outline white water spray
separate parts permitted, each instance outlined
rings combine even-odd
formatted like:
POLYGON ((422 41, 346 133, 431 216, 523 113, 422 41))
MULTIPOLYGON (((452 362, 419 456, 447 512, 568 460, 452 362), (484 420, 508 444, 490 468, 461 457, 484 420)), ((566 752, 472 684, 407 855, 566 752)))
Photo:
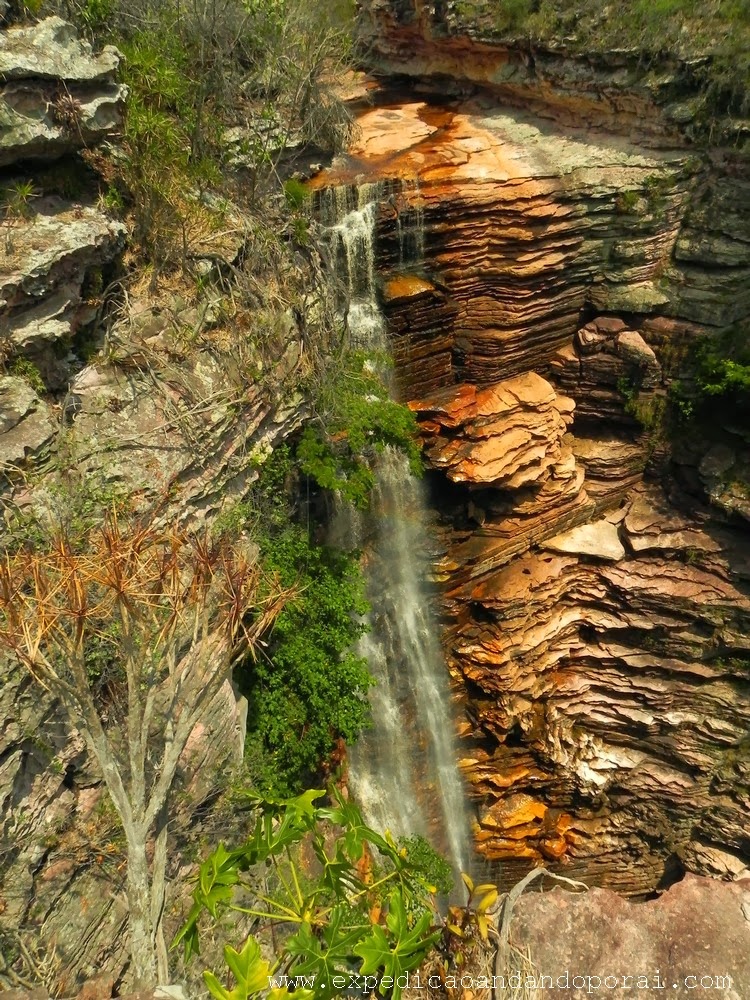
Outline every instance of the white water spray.
MULTIPOLYGON (((369 823, 400 838, 420 834, 447 856, 456 874, 469 870, 472 852, 464 785, 458 769, 453 706, 428 587, 429 555, 425 550, 427 507, 422 483, 411 474, 406 456, 390 447, 380 456, 375 469, 376 487, 370 512, 341 511, 335 527, 340 541, 366 551, 370 631, 361 639, 360 650, 377 682, 370 695, 374 725, 351 751, 351 787, 369 823)), ((384 319, 376 300, 375 229, 379 200, 386 192, 376 185, 364 185, 357 189, 337 188, 325 193, 321 213, 330 233, 332 248, 339 266, 346 266, 349 330, 355 346, 375 352, 387 349, 384 319)), ((401 260, 422 252, 421 210, 417 209, 398 221, 397 230, 401 260)), ((401 195, 406 198, 417 188, 414 182, 401 195)))

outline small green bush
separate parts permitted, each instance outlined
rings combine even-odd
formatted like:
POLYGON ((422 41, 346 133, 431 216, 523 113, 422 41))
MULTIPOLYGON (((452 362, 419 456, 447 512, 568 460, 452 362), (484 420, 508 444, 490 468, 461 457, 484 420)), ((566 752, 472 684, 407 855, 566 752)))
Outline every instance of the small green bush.
POLYGON ((29 359, 24 357, 17 357, 9 364, 8 369, 9 374, 23 379, 39 395, 43 395, 47 391, 46 386, 39 370, 35 364, 29 359))
POLYGON ((269 638, 265 656, 245 666, 237 676, 249 704, 248 721, 249 763, 255 766, 257 786, 265 793, 284 796, 299 791, 332 751, 338 738, 353 742, 369 722, 369 706, 365 695, 372 682, 365 660, 352 650, 366 627, 360 618, 368 609, 357 555, 312 543, 305 528, 293 524, 262 543, 262 556, 267 571, 277 574, 284 586, 298 586, 298 595, 282 611, 269 638))
POLYGON ((297 451, 302 470, 323 488, 340 492, 344 499, 361 509, 368 506, 374 480, 371 464, 375 456, 387 446, 395 447, 407 454, 413 474, 420 475, 422 471, 421 451, 418 443, 416 418, 407 407, 391 399, 383 378, 377 372, 377 362, 363 353, 353 353, 322 390, 318 399, 320 420, 306 428, 297 451))
POLYGON ((285 587, 297 587, 297 594, 278 617, 260 658, 239 667, 235 677, 249 703, 246 765, 256 787, 270 795, 295 794, 316 774, 339 740, 354 741, 370 721, 366 694, 372 682, 365 660, 353 651, 366 626, 362 620, 368 609, 364 594, 364 581, 357 552, 346 552, 314 541, 306 524, 299 524, 295 497, 301 487, 299 463, 289 446, 280 446, 268 457, 248 499, 224 512, 214 525, 215 533, 234 535, 246 530, 260 545, 262 562, 269 578, 278 577, 285 587))
POLYGON ((496 26, 500 30, 519 27, 528 16, 532 13, 533 7, 532 0, 498 0, 498 5, 496 26))
POLYGON ((421 835, 416 835, 406 838, 399 838, 398 845, 409 864, 413 866, 416 871, 422 873, 427 883, 433 886, 438 895, 448 896, 453 888, 454 880, 452 869, 447 860, 435 850, 429 842, 421 835))
POLYGON ((284 192, 288 205, 294 210, 300 210, 310 198, 310 193, 304 184, 298 180, 291 178, 284 183, 284 192))
POLYGON ((743 327, 729 330, 718 336, 699 340, 687 360, 688 377, 672 384, 671 398, 684 419, 714 423, 718 420, 739 429, 745 429, 745 435, 750 439, 750 336, 748 330, 743 327))

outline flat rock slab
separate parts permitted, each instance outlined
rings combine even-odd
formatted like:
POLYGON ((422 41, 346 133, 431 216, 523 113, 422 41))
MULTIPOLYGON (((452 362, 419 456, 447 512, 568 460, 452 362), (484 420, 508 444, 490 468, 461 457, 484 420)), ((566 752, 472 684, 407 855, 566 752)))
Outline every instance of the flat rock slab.
POLYGON ((535 996, 571 1000, 601 996, 616 998, 651 997, 690 998, 710 996, 716 1000, 746 1000, 750 995, 750 881, 729 883, 688 875, 658 898, 643 904, 629 901, 608 890, 593 889, 579 895, 557 888, 548 893, 526 894, 516 905, 511 926, 511 943, 522 951, 528 948, 536 977, 551 976, 556 988, 551 990, 546 980, 535 996))
POLYGON ((113 46, 106 46, 100 54, 94 55, 90 44, 79 38, 75 27, 54 15, 36 24, 14 27, 6 30, 0 37, 0 75, 6 80, 35 78, 58 79, 68 82, 92 82, 112 79, 120 63, 121 55, 113 46))
POLYGON ((606 519, 582 525, 553 537, 545 543, 544 548, 559 553, 591 556, 616 562, 624 557, 625 550, 619 537, 617 526, 606 519))

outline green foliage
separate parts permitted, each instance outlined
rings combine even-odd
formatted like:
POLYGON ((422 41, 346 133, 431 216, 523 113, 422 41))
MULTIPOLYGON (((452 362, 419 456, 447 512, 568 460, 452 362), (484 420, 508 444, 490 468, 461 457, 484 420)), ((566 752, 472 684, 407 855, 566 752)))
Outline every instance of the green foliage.
POLYGON ((310 198, 310 194, 306 186, 301 182, 293 178, 291 178, 284 183, 284 191, 287 202, 292 209, 297 210, 301 209, 310 198))
POLYGON ((648 22, 655 22, 662 18, 669 17, 675 14, 684 14, 694 6, 693 0, 636 0, 634 7, 634 14, 648 22))
POLYGON ((361 509, 367 507, 374 480, 370 465, 371 458, 389 445, 407 453, 413 474, 419 475, 422 471, 421 453, 417 439, 417 425, 415 417, 407 407, 391 399, 383 379, 378 375, 371 359, 362 353, 353 355, 343 369, 333 376, 319 397, 320 422, 307 427, 297 450, 302 470, 323 488, 340 492, 344 499, 361 509))
POLYGON ((684 419, 714 422, 718 420, 745 430, 750 437, 750 352, 750 338, 745 327, 732 329, 714 338, 703 338, 697 342, 686 361, 689 377, 673 384, 671 393, 672 399, 684 419))
POLYGON ((126 680, 122 660, 122 630, 120 621, 114 618, 107 626, 98 631, 86 635, 84 639, 84 654, 86 669, 91 687, 99 693, 117 684, 121 684, 126 680))
POLYGON ((750 345, 744 335, 734 332, 721 338, 715 342, 703 341, 696 353, 697 366, 696 379, 698 388, 701 394, 707 397, 734 397, 734 402, 748 404, 750 393, 750 345))
POLYGON ((188 919, 173 943, 183 945, 187 959, 199 951, 199 922, 205 910, 215 921, 228 909, 255 917, 255 927, 241 951, 225 948, 225 959, 236 984, 230 992, 211 971, 203 975, 215 1000, 247 1000, 252 997, 279 1000, 288 996, 287 985, 305 976, 308 989, 295 989, 294 996, 309 1000, 328 1000, 342 991, 356 962, 361 975, 371 976, 372 987, 397 999, 402 991, 394 978, 419 966, 440 936, 433 923, 437 917, 431 886, 388 835, 383 836, 366 825, 355 806, 338 796, 332 808, 315 805, 324 793, 312 790, 292 799, 276 801, 250 796, 257 809, 254 828, 243 846, 228 851, 222 844, 201 866, 188 919), (261 944, 275 927, 289 931, 282 943, 274 937, 275 957, 272 964, 261 958, 261 944), (300 862, 303 844, 316 860, 317 875, 310 877, 300 862), (374 881, 368 875, 369 861, 376 853, 385 872, 374 881), (372 917, 376 910, 385 916, 382 923, 372 917), (251 903, 240 904, 240 894, 251 903))
POLYGON ((306 528, 290 524, 260 544, 265 566, 279 577, 285 586, 297 585, 299 593, 279 615, 264 656, 249 664, 238 676, 249 703, 248 741, 259 787, 274 794, 288 794, 299 789, 330 753, 338 738, 353 742, 370 720, 366 692, 372 682, 365 660, 351 650, 365 628, 360 617, 367 609, 357 555, 311 543, 306 528))
POLYGON ((339 740, 354 741, 370 720, 366 694, 372 682, 365 660, 351 651, 366 628, 361 617, 368 611, 358 553, 344 551, 314 542, 307 525, 298 523, 294 495, 299 489, 299 463, 289 446, 280 446, 266 460, 247 500, 224 511, 213 526, 216 534, 234 536, 244 531, 258 541, 265 570, 285 586, 296 587, 297 593, 278 617, 261 656, 237 669, 236 678, 249 702, 246 764, 256 786, 272 796, 294 794, 318 771, 339 740))
POLYGON ((407 859, 415 869, 423 874, 428 884, 434 886, 438 896, 448 896, 453 886, 453 875, 451 867, 444 857, 437 852, 425 838, 420 835, 415 835, 410 837, 399 839, 398 844, 399 849, 404 852, 407 859))
POLYGON ((124 208, 124 200, 122 192, 114 185, 110 184, 101 196, 101 205, 102 209, 116 215, 120 215, 124 208))
POLYGON ((352 949, 353 954, 363 959, 359 974, 377 976, 380 980, 378 991, 383 995, 387 993, 398 1000, 402 989, 397 980, 403 974, 418 967, 425 956, 429 946, 437 940, 437 932, 430 936, 431 914, 428 910, 424 912, 410 929, 403 898, 399 890, 392 890, 388 900, 388 910, 385 926, 374 924, 369 934, 352 949), (392 990, 383 983, 385 976, 395 983, 392 990))
POLYGON ((511 29, 519 27, 532 11, 534 6, 532 0, 499 0, 497 5, 496 26, 498 30, 511 29))
POLYGON ((82 0, 77 6, 77 14, 84 27, 94 33, 105 28, 110 21, 115 11, 115 0, 82 0))
POLYGON ((10 507, 10 516, 6 515, 6 533, 3 539, 3 550, 14 551, 21 548, 31 551, 45 550, 51 535, 57 532, 64 534, 75 552, 84 548, 92 528, 101 523, 109 513, 126 513, 131 507, 132 497, 122 484, 106 480, 101 475, 91 474, 79 477, 71 476, 44 485, 37 494, 37 504, 23 509, 10 507))
POLYGON ((615 200, 615 209, 618 214, 637 214, 638 207, 640 199, 636 191, 628 190, 630 191, 624 191, 618 194, 615 200))
POLYGON ((46 386, 39 370, 35 364, 29 359, 25 357, 19 356, 12 360, 8 366, 8 373, 13 376, 19 377, 25 380, 32 389, 40 396, 46 393, 46 386))

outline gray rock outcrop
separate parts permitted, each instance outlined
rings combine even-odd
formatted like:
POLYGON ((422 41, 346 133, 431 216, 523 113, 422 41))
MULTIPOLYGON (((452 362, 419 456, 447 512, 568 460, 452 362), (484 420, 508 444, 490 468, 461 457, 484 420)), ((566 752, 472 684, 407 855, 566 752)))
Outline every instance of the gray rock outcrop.
POLYGON ((99 55, 94 55, 89 44, 79 39, 74 27, 57 17, 50 17, 36 24, 8 28, 0 38, 0 167, 27 159, 53 159, 96 142, 118 131, 121 125, 127 88, 115 79, 121 57, 117 50, 108 45, 99 55))
POLYGON ((125 226, 108 218, 92 206, 72 206, 53 197, 36 202, 32 217, 6 221, 4 239, 0 248, 0 311, 5 314, 4 345, 6 353, 35 355, 55 341, 71 337, 90 316, 84 300, 84 284, 92 273, 101 274, 101 268, 113 260, 124 247, 125 226))
POLYGON ((0 377, 0 474, 22 469, 31 461, 37 468, 47 458, 57 429, 57 424, 48 408, 24 379, 17 377, 0 377))

